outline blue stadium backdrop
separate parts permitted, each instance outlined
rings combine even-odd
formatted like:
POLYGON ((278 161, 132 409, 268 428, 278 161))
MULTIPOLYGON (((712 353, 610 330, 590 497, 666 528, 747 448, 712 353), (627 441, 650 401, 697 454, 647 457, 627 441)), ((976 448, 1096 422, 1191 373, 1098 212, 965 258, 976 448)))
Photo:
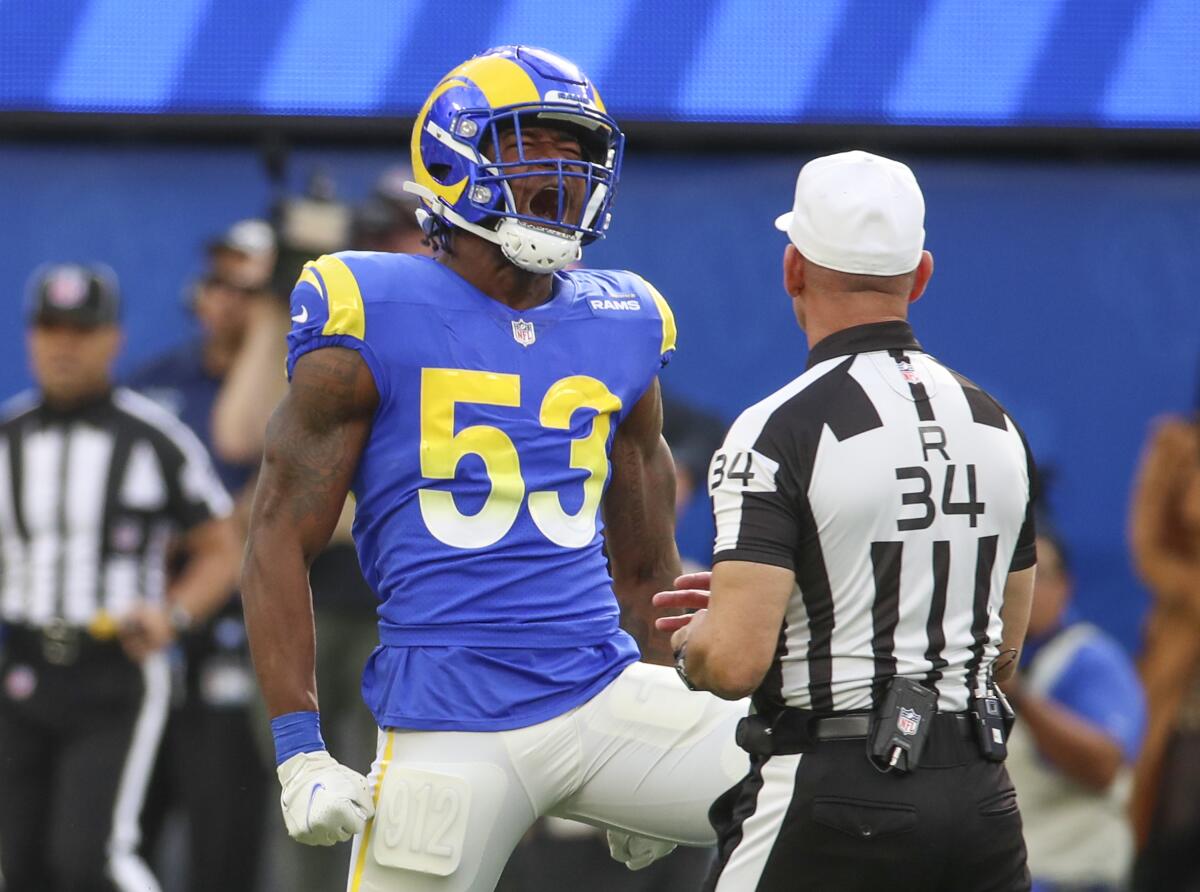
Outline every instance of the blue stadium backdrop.
MULTIPOLYGON (((938 263, 931 289, 913 311, 925 347, 994 391, 1022 421, 1042 462, 1058 469, 1052 498, 1075 548, 1083 609, 1133 647, 1145 599, 1129 571, 1125 530, 1129 486, 1140 443, 1153 415, 1192 407, 1200 327, 1200 251, 1200 169, 1167 165, 1091 165, 996 163, 912 159, 929 205, 928 242, 938 263)), ((269 195, 255 153, 243 149, 107 148, 0 144, 0 288, 10 311, 0 316, 0 391, 11 392, 28 382, 21 342, 20 300, 26 277, 37 262, 48 259, 106 260, 119 272, 127 297, 127 368, 190 332, 180 292, 200 264, 200 243, 234 219, 261 211, 269 195)), ((778 281, 784 237, 770 226, 774 215, 787 207, 800 157, 645 156, 633 145, 610 238, 587 251, 588 264, 633 268, 657 283, 677 309, 681 349, 663 376, 666 388, 729 417, 791 378, 804 366, 805 349, 778 281)), ((363 196, 376 172, 405 153, 397 152, 304 152, 294 159, 299 170, 320 163, 336 175, 348 197, 363 196)), ((697 506, 683 527, 685 549, 701 555, 712 542, 703 509, 697 506)))
POLYGON ((517 42, 545 45, 572 56, 599 82, 608 106, 626 119, 990 125, 1078 124, 1111 127, 1194 127, 1200 120, 1200 4, 1189 0, 638 0, 170 0, 0 0, 0 110, 365 115, 412 116, 430 84, 464 58, 490 45, 517 42))

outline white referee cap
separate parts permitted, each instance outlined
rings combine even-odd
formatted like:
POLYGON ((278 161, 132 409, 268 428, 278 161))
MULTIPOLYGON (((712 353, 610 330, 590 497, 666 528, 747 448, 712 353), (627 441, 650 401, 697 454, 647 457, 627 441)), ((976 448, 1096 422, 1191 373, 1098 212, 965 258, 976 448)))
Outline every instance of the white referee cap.
POLYGON ((816 158, 805 165, 797 178, 793 210, 779 216, 774 225, 786 233, 805 258, 821 266, 847 273, 888 276, 909 273, 919 264, 924 244, 924 199, 913 172, 906 164, 858 150, 816 158))
POLYGON ((207 247, 210 253, 219 250, 229 250, 248 256, 257 257, 273 253, 276 249, 276 241, 274 231, 266 220, 258 219, 244 219, 235 223, 221 235, 210 241, 207 247))

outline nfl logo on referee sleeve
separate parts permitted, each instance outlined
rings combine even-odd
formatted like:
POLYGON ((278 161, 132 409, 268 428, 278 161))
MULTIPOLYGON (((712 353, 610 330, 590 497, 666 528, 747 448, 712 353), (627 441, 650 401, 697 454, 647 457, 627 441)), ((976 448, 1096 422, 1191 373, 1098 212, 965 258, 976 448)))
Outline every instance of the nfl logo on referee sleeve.
POLYGON ((522 320, 514 320, 512 323, 512 330, 514 339, 525 348, 535 343, 536 337, 533 323, 522 320))
POLYGON ((919 728, 921 718, 914 710, 906 708, 901 708, 897 720, 897 728, 904 736, 912 736, 916 734, 919 728))

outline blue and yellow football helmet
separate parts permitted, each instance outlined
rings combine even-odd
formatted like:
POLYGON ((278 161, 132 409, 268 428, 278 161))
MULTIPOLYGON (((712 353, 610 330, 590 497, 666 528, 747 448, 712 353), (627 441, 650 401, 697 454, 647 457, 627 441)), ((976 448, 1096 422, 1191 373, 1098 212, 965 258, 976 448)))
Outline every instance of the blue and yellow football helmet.
POLYGON ((418 115, 412 133, 412 164, 415 178, 405 188, 421 197, 426 210, 422 222, 428 232, 443 224, 464 229, 500 246, 506 257, 520 268, 545 274, 563 268, 581 257, 581 246, 602 237, 608 227, 623 154, 624 136, 607 112, 593 84, 574 63, 547 50, 523 46, 505 46, 485 51, 454 69, 437 84, 418 115), (578 136, 584 159, 539 159, 526 163, 520 139, 521 126, 555 126, 578 136), (510 184, 517 178, 558 176, 558 211, 556 220, 519 213, 510 184), (565 183, 568 179, 585 180, 585 201, 577 219, 567 219, 565 183), (502 162, 498 158, 501 133, 510 128, 517 132, 518 160, 502 162))

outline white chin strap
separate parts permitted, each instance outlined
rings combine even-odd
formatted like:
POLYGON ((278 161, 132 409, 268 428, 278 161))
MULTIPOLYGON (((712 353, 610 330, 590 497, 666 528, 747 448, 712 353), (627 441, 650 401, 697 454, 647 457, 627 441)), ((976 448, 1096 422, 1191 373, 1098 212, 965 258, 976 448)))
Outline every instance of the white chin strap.
POLYGON ((536 273, 550 273, 563 269, 581 258, 582 251, 579 236, 555 232, 521 221, 504 218, 490 239, 497 243, 508 260, 521 269, 536 273))
POLYGON ((580 233, 564 233, 510 218, 503 218, 497 228, 493 230, 468 221, 440 202, 432 190, 410 181, 404 184, 404 190, 426 199, 435 212, 453 224, 499 246, 505 257, 517 267, 530 272, 548 274, 562 269, 582 258, 580 233))

